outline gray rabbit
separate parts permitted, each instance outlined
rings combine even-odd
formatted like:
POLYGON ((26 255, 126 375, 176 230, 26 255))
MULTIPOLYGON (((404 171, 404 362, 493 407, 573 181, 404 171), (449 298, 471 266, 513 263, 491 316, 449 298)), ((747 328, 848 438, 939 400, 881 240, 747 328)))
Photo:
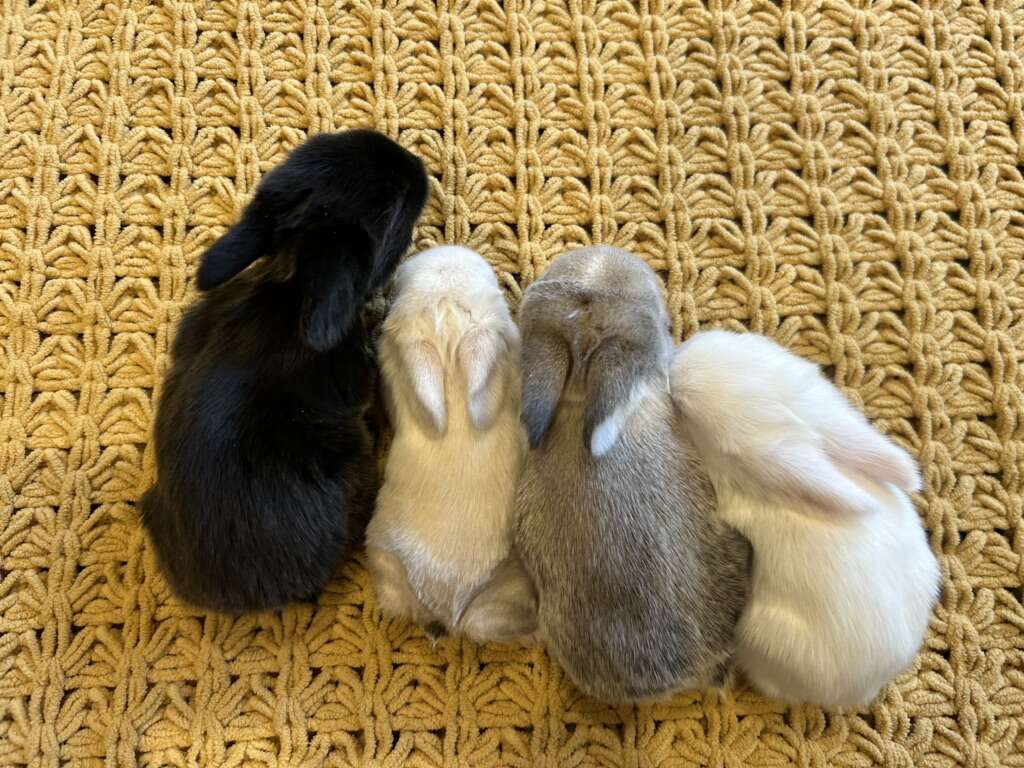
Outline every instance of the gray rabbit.
POLYGON ((732 653, 734 627, 746 600, 750 555, 748 542, 715 519, 716 496, 673 404, 668 375, 673 342, 657 276, 646 264, 624 250, 596 245, 564 254, 526 291, 521 309, 522 353, 522 417, 531 445, 517 493, 516 547, 538 592, 540 636, 580 690, 598 698, 618 702, 650 700, 682 689, 720 682, 732 653))

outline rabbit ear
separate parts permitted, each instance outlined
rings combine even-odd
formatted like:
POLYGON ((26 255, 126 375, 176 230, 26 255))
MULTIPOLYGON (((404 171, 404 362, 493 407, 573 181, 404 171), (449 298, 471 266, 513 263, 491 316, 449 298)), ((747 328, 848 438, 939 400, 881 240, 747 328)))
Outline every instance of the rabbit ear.
POLYGON ((215 242, 204 254, 197 276, 198 290, 208 291, 221 285, 236 275, 259 258, 270 251, 274 229, 274 219, 258 196, 245 209, 239 221, 215 242))
POLYGON ((918 467, 910 455, 879 432, 858 412, 844 402, 844 408, 835 410, 831 419, 823 428, 826 453, 839 465, 860 472, 875 481, 891 483, 904 492, 911 493, 921 490, 921 477, 918 467))
POLYGON ((367 264, 371 247, 370 241, 362 231, 354 226, 352 231, 343 233, 339 242, 303 242, 297 246, 302 255, 297 261, 300 282, 303 288, 300 324, 303 339, 308 346, 321 352, 336 346, 349 331, 363 302, 365 291, 367 264))
POLYGON ((539 447, 549 427, 555 412, 568 375, 570 363, 570 352, 564 341, 551 333, 539 331, 534 333, 524 333, 522 351, 522 390, 521 419, 526 429, 531 450, 539 447))
POLYGON ((307 344, 318 351, 324 351, 336 345, 349 330, 366 297, 391 271, 393 265, 409 245, 418 209, 412 211, 400 198, 390 208, 366 221, 349 222, 316 237, 312 243, 308 237, 297 246, 301 256, 298 260, 304 291, 302 317, 303 336, 307 344))
POLYGON ((427 341, 419 340, 403 346, 402 356, 416 399, 428 416, 432 424, 439 434, 444 434, 447 421, 443 364, 436 348, 427 341))
POLYGON ((584 439, 594 457, 603 456, 613 448, 619 439, 621 430, 638 399, 643 397, 645 390, 644 383, 657 373, 657 347, 653 344, 641 347, 621 339, 610 339, 599 346, 591 356, 587 372, 587 406, 584 419, 584 439))
POLYGON ((470 417, 475 427, 480 430, 488 429, 499 409, 502 392, 498 363, 507 348, 504 337, 496 331, 485 328, 477 328, 468 332, 460 341, 457 351, 457 357, 466 381, 467 406, 470 417))
POLYGON ((862 514, 878 506, 877 500, 844 474, 825 451, 822 445, 803 438, 789 439, 766 446, 760 451, 739 456, 732 467, 732 472, 737 475, 746 474, 750 482, 770 489, 779 494, 808 504, 813 507, 836 513, 862 514))

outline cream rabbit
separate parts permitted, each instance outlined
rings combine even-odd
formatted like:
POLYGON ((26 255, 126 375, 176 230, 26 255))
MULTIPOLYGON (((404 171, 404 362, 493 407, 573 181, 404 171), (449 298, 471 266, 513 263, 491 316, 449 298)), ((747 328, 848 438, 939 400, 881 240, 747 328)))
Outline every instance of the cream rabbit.
POLYGON ((939 569, 907 493, 921 487, 917 467, 909 456, 875 430, 813 366, 762 336, 713 331, 696 334, 676 351, 671 368, 672 394, 707 466, 718 495, 720 518, 746 536, 755 550, 750 598, 737 627, 736 662, 752 683, 768 696, 834 708, 866 704, 913 660, 922 642, 938 591, 939 569))
POLYGON ((396 275, 394 304, 384 324, 378 349, 387 405, 395 432, 374 514, 367 531, 368 558, 380 608, 385 615, 412 618, 435 637, 445 631, 464 633, 475 639, 513 641, 530 635, 535 621, 535 600, 530 583, 510 553, 513 498, 525 448, 525 437, 519 422, 518 332, 491 268, 482 257, 465 247, 443 246, 424 251, 401 266, 396 275))

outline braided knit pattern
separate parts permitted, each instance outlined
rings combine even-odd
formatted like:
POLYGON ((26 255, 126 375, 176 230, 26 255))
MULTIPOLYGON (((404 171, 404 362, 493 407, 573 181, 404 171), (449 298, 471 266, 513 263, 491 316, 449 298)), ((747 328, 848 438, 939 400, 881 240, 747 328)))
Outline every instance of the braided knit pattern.
POLYGON ((1024 2, 1020 0, 345 0, 0 0, 0 766, 671 766, 1024 767, 1024 651, 1022 485, 1024 481, 1024 2), (610 708, 580 697, 543 651, 428 640, 408 624, 380 620, 362 564, 346 564, 317 605, 234 619, 196 612, 170 596, 139 523, 134 502, 155 476, 149 434, 175 324, 194 295, 194 270, 203 251, 235 218, 261 177, 310 132, 374 126, 425 158, 433 190, 415 244, 464 243, 484 253, 514 300, 554 257, 570 246, 602 242, 630 248, 663 276, 677 339, 711 325, 758 330, 819 364, 872 420, 920 459, 928 489, 915 499, 942 567, 944 592, 919 659, 871 708, 842 715, 768 702, 742 687, 730 693, 695 692, 643 707, 610 708))

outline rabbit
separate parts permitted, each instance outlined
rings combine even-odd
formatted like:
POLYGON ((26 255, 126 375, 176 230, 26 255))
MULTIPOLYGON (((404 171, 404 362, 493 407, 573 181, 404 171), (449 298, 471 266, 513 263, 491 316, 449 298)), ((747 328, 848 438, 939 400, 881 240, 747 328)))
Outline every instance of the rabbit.
POLYGON ((314 600, 332 574, 343 551, 360 540, 371 510, 377 483, 373 442, 363 419, 376 385, 375 361, 359 316, 364 299, 387 280, 407 247, 428 191, 422 161, 382 135, 367 129, 313 136, 264 177, 240 219, 204 253, 196 278, 201 295, 182 318, 171 350, 171 363, 159 401, 154 429, 157 482, 140 500, 141 519, 172 592, 200 608, 232 613, 278 608, 290 602, 314 600))
POLYGON ((536 623, 536 603, 531 586, 510 552, 514 495, 526 445, 519 419, 519 334, 492 269, 478 253, 460 246, 439 246, 422 252, 403 264, 395 275, 392 307, 384 323, 378 349, 385 400, 394 430, 383 482, 367 532, 367 558, 382 614, 415 620, 433 637, 458 632, 477 640, 512 642, 530 637, 536 623))
POLYGON ((869 704, 884 686, 911 663, 922 643, 939 589, 939 568, 908 495, 921 487, 918 469, 909 455, 877 432, 813 366, 765 337, 720 331, 698 333, 680 347, 671 364, 672 394, 704 458, 718 495, 720 517, 750 540, 754 554, 750 598, 737 628, 736 665, 755 686, 770 697, 835 709, 869 704))
POLYGON ((673 345, 659 279, 647 265, 626 251, 597 245, 565 253, 525 292, 520 317, 522 340, 522 416, 530 446, 516 496, 516 550, 538 596, 538 635, 578 688, 596 698, 621 704, 659 699, 679 689, 722 683, 731 657, 734 626, 745 603, 750 553, 746 540, 717 520, 715 492, 689 439, 676 421, 667 372, 673 345))

